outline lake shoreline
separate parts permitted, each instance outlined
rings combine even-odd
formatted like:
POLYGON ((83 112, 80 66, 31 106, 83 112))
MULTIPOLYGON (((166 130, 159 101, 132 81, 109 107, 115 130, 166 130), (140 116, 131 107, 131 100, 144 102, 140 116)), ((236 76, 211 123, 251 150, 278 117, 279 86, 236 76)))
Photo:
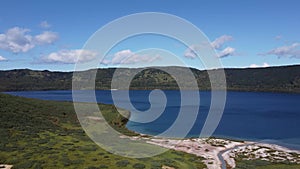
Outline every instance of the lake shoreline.
POLYGON ((286 147, 281 146, 274 144, 261 143, 257 142, 245 141, 234 141, 229 139, 209 138, 197 138, 181 139, 154 137, 148 135, 140 134, 136 136, 121 136, 122 139, 126 138, 133 140, 142 140, 147 143, 159 146, 165 148, 177 151, 180 151, 198 156, 204 158, 203 162, 208 168, 221 169, 226 169, 226 166, 232 168, 236 167, 236 163, 235 158, 242 155, 248 157, 243 160, 256 160, 258 159, 273 162, 281 162, 288 161, 295 164, 300 164, 300 150, 293 150, 286 147), (286 158, 281 157, 285 156, 286 158), (294 156, 290 155, 293 154, 294 156))
MULTIPOLYGON (((280 162, 289 161, 296 164, 300 164, 300 150, 293 149, 283 146, 277 144, 273 144, 253 141, 248 141, 236 139, 224 138, 213 137, 205 138, 200 138, 194 137, 181 139, 177 138, 164 138, 141 133, 131 130, 127 128, 127 120, 124 127, 130 132, 131 132, 137 135, 133 136, 121 136, 120 138, 125 138, 133 140, 143 140, 147 143, 159 146, 164 148, 171 149, 176 151, 180 151, 198 156, 204 158, 203 163, 209 168, 217 169, 236 168, 236 163, 235 159, 237 156, 237 154, 247 154, 249 157, 245 160, 253 160, 260 159, 273 162, 280 162), (297 157, 290 157, 290 154, 297 154, 297 157), (285 160, 281 157, 284 153, 287 158, 285 160), (271 151, 276 154, 267 153, 271 151), (250 157, 249 153, 251 154, 252 158, 250 157)), ((130 111, 126 110, 129 112, 128 117, 130 117, 130 111)))
MULTIPOLYGON (((300 94, 300 91, 292 91, 272 90, 256 90, 238 89, 231 89, 225 88, 227 89, 219 89, 213 90, 213 91, 217 92, 220 91, 225 92, 223 91, 230 92, 244 92, 257 93, 261 93, 286 94, 300 94)), ((49 89, 45 90, 10 90, 0 91, 0 93, 8 94, 18 92, 36 92, 55 91, 72 91, 72 89, 49 89)), ((167 91, 192 91, 207 92, 211 92, 212 90, 208 89, 182 89, 184 90, 177 89, 173 88, 175 89, 160 89, 158 90, 167 91)), ((95 89, 95 91, 127 91, 127 89, 95 89)), ((130 88, 130 90, 136 91, 140 91, 147 90, 150 91, 158 89, 156 88, 151 88, 147 89, 139 88, 130 88)), ((94 89, 92 89, 83 89, 80 91, 90 91, 94 89)))

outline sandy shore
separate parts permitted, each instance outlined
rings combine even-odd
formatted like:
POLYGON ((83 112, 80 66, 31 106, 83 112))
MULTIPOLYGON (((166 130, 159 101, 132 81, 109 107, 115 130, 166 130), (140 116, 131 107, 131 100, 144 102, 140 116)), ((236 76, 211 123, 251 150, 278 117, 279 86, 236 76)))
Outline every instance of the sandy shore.
POLYGON ((231 149, 226 150, 222 155, 222 156, 228 165, 232 168, 236 167, 234 158, 239 155, 242 155, 248 157, 245 159, 249 160, 258 159, 274 162, 281 162, 288 161, 292 163, 300 164, 300 151, 288 149, 288 148, 273 144, 260 143, 250 142, 245 142, 245 144, 243 145, 237 146, 231 149))
POLYGON ((246 141, 234 141, 225 139, 211 138, 194 138, 181 140, 162 138, 146 138, 142 136, 137 136, 135 137, 131 137, 132 140, 142 140, 144 139, 147 143, 157 145, 165 148, 172 149, 177 151, 181 151, 199 156, 204 158, 203 162, 205 163, 208 169, 222 169, 222 165, 225 166, 229 166, 229 168, 234 168, 236 165, 235 161, 235 157, 239 156, 243 156, 247 160, 255 159, 259 159, 273 162, 277 162, 288 161, 292 163, 300 164, 300 151, 296 150, 292 150, 278 145, 261 143, 246 141))
POLYGON ((204 158, 203 162, 206 164, 209 169, 220 169, 222 164, 221 160, 219 159, 218 154, 221 152, 239 145, 243 145, 245 143, 240 142, 236 142, 228 140, 220 139, 204 139, 196 138, 194 139, 179 140, 169 139, 150 139, 147 143, 158 145, 167 148, 192 154, 199 156, 204 158))
POLYGON ((10 169, 14 166, 13 165, 1 164, 0 163, 0 168, 3 169, 10 169))

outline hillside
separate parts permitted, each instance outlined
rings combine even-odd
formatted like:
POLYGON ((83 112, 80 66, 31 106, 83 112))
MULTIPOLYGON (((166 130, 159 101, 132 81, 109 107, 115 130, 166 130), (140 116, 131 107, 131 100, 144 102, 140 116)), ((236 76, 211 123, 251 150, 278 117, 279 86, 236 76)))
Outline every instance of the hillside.
MULTIPOLYGON (((36 169, 47 168, 79 168, 90 169, 111 168, 138 169, 149 168, 157 169, 162 168, 163 165, 178 168, 205 168, 205 165, 201 162, 202 158, 189 154, 171 150, 154 157, 141 159, 127 158, 116 155, 106 151, 98 146, 85 134, 78 121, 73 106, 72 102, 64 102, 44 101, 33 99, 24 98, 12 96, 0 93, 0 151, 0 164, 8 164, 13 165, 15 169, 25 169, 32 168, 36 169)), ((118 113, 113 105, 106 105, 100 104, 101 112, 111 126, 123 133, 131 135, 129 131, 124 127, 126 120, 118 113)))
MULTIPOLYGON (((300 93, 300 65, 296 66, 287 66, 263 68, 231 69, 225 69, 227 84, 227 90, 250 91, 263 91, 286 92, 291 92, 300 93)), ((0 91, 40 90, 66 90, 72 88, 72 72, 61 72, 37 71, 26 69, 16 70, 0 71, 0 91)), ((131 89, 153 89, 157 88, 164 89, 177 89, 178 87, 174 79, 166 73, 154 68, 149 68, 136 75, 134 80, 131 83, 131 89)), ((97 70, 96 85, 96 89, 110 89, 111 81, 115 68, 110 68, 106 69, 99 69, 97 70)), ((210 84, 207 72, 195 69, 191 69, 197 80, 200 90, 210 90, 210 84)), ((123 68, 121 76, 126 77, 132 73, 132 69, 123 68)), ((187 68, 177 67, 169 67, 169 69, 173 69, 182 70, 187 68)), ((96 70, 87 70, 79 73, 87 74, 91 71, 96 71, 96 70)), ((79 79, 83 81, 90 81, 89 75, 85 79, 79 79)), ((83 89, 90 89, 87 87, 83 89)), ((186 83, 188 87, 188 82, 186 82, 186 83)))

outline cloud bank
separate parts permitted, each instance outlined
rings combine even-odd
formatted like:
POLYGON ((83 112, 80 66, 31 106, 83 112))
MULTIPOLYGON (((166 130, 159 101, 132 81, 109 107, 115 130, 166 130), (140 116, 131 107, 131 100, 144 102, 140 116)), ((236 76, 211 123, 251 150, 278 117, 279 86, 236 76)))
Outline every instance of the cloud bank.
POLYGON ((221 58, 229 56, 234 55, 235 51, 235 48, 229 47, 226 48, 222 50, 223 51, 218 52, 218 57, 221 58))
POLYGON ((211 44, 213 47, 213 48, 217 49, 221 49, 224 44, 229 41, 232 41, 233 39, 233 37, 228 35, 224 35, 214 40, 211 44))
POLYGON ((248 67, 251 68, 256 68, 263 67, 264 68, 269 67, 271 66, 267 63, 263 63, 263 65, 252 64, 248 67))
POLYGON ((54 32, 46 31, 42 32, 44 33, 35 36, 35 40, 36 44, 42 45, 47 44, 51 44, 57 40, 58 38, 58 34, 54 32))
POLYGON ((127 50, 123 50, 118 52, 114 54, 112 59, 110 60, 105 60, 101 63, 106 64, 114 64, 112 65, 121 64, 127 64, 144 63, 150 63, 161 58, 159 55, 152 56, 148 55, 143 55, 137 54, 128 49, 127 50))
POLYGON ((224 35, 216 39, 208 45, 193 45, 186 49, 185 53, 184 51, 184 56, 188 58, 194 58, 197 56, 196 52, 201 52, 201 48, 203 49, 204 47, 208 48, 211 47, 217 51, 217 56, 220 58, 222 58, 234 55, 235 51, 235 48, 229 47, 223 48, 223 47, 225 43, 233 40, 233 37, 228 35, 224 35))
POLYGON ((61 51, 51 53, 43 58, 42 61, 44 63, 57 63, 70 64, 79 63, 83 63, 91 61, 95 59, 97 55, 97 53, 92 51, 80 49, 76 49, 74 50, 59 50, 61 51))
POLYGON ((4 33, 0 34, 0 49, 15 53, 24 53, 35 47, 37 45, 41 45, 54 43, 58 38, 58 34, 54 32, 46 31, 42 33, 35 36, 31 35, 29 29, 22 28, 18 27, 14 27, 9 29, 4 33))
MULTIPOLYGON (((42 58, 40 62, 43 63, 57 63, 66 64, 83 63, 88 62, 93 60, 97 58, 98 53, 93 51, 81 49, 76 49, 74 50, 61 50, 57 52, 53 52, 43 57, 42 58)), ((158 55, 153 56, 147 55, 143 55, 137 54, 128 49, 127 50, 123 50, 115 53, 110 60, 106 59, 101 60, 101 64, 107 65, 109 64, 113 65, 122 64, 126 64, 145 63, 149 63, 162 58, 158 55)))
POLYGON ((300 59, 300 43, 294 43, 291 45, 287 46, 283 46, 275 48, 265 53, 259 55, 274 55, 278 57, 279 58, 285 57, 288 58, 296 58, 300 59))

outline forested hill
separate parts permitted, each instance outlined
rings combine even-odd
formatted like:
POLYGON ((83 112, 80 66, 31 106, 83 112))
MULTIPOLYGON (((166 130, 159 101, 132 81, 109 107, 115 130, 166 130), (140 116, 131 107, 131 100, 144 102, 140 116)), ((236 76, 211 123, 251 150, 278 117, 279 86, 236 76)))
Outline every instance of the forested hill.
MULTIPOLYGON (((225 69, 227 84, 227 89, 231 90, 248 91, 264 91, 287 92, 291 92, 300 93, 300 65, 295 66, 287 66, 263 68, 232 69, 225 69)), ((65 90, 72 89, 72 80, 73 72, 61 72, 37 71, 26 69, 20 69, 18 70, 0 71, 0 91, 13 91, 36 90, 65 90)), ((131 84, 131 89, 153 89, 157 88, 162 89, 176 89, 178 88, 175 80, 169 75, 158 69, 152 68, 148 68, 137 74, 131 84)), ((109 68, 107 69, 98 69, 96 80, 96 89, 110 89, 111 81, 115 68, 109 68)), ((200 90, 210 90, 210 84, 207 71, 202 71, 195 69, 191 69, 197 79, 200 90)), ((131 74, 133 69, 123 68, 121 76, 125 77, 131 74)), ((177 67, 168 67, 168 69, 172 69, 182 70, 187 68, 177 67)), ((87 70, 89 71, 80 72, 87 75, 91 71, 97 71, 95 70, 87 70)), ((90 80, 88 76, 87 77, 79 80, 86 81, 90 80)), ((188 82, 186 82, 188 87, 188 82)))

